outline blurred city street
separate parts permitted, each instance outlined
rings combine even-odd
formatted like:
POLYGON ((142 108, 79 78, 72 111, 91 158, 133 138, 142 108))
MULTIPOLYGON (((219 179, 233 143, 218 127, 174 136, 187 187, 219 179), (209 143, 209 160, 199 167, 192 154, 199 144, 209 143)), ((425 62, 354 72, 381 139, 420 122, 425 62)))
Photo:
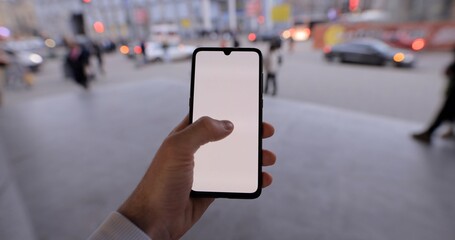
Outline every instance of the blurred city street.
MULTIPOLYGON (((289 52, 285 45, 282 51, 284 61, 282 69, 278 72, 278 93, 277 98, 306 102, 381 116, 406 120, 424 124, 431 120, 433 113, 437 110, 442 99, 446 82, 443 72, 451 59, 451 52, 419 52, 417 66, 412 69, 403 69, 390 66, 380 67, 349 64, 331 63, 324 60, 321 51, 312 48, 312 41, 297 43, 294 52, 289 52)), ((93 88, 103 88, 113 84, 126 84, 138 81, 151 81, 155 80, 180 81, 189 85, 191 64, 190 60, 166 63, 151 63, 138 67, 138 64, 122 55, 114 53, 105 55, 107 75, 99 74, 94 83, 93 88)), ((74 91, 83 91, 72 80, 63 78, 63 59, 49 59, 43 67, 43 71, 36 75, 33 88, 17 87, 5 90, 5 105, 17 104, 27 101, 32 101, 37 98, 74 91)), ((219 46, 219 41, 207 40, 187 42, 197 46, 219 46)), ((242 38, 243 46, 257 47, 266 53, 266 44, 262 43, 252 44, 242 38)), ((92 58, 92 67, 97 70, 96 61, 92 58)))
MULTIPOLYGON (((173 239, 224 240, 409 240, 455 240, 455 0, 65 0, 0 0, 0 240, 70 240, 85 239, 93 234, 101 239, 161 239, 155 230, 173 239), (265 94, 259 100, 237 84, 247 83, 256 90, 259 78, 256 71, 228 72, 223 80, 246 74, 229 85, 206 81, 208 88, 196 86, 190 94, 192 54, 197 47, 221 47, 227 57, 237 47, 257 47, 263 55, 263 76, 277 94, 265 94), (266 186, 257 200, 216 199, 207 210, 208 199, 195 199, 189 192, 197 187, 198 169, 202 167, 210 174, 226 182, 246 185, 240 176, 254 176, 254 187, 266 186), (192 102, 217 110, 206 112, 195 106, 193 111, 215 118, 231 111, 236 112, 231 124, 201 121, 174 128, 190 110, 192 102), (202 143, 211 144, 222 136, 241 147, 221 149, 208 158, 210 167, 201 164, 202 143), (261 119, 274 127, 274 134, 267 124, 257 128, 257 120, 249 126, 249 112, 256 119, 259 106, 263 106, 261 119), (254 175, 230 159, 251 160, 254 175), (226 151, 244 154, 248 150, 248 157, 227 157, 226 151), (239 134, 255 130, 251 139, 239 134), (258 128, 265 139, 257 142, 258 128), (252 106, 239 112, 239 105, 252 106), (223 98, 218 101, 197 96, 223 98)), ((207 57, 203 61, 210 69, 195 74, 195 78, 219 76, 225 64, 207 57)), ((245 70, 251 58, 236 54, 230 60, 245 70)), ((228 196, 245 196, 244 191, 226 190, 228 196)), ((211 191, 217 183, 210 178, 211 191)))
MULTIPOLYGON (((421 144, 410 139, 410 133, 420 128, 421 124, 279 98, 264 97, 264 120, 273 124, 276 129, 275 136, 264 140, 264 148, 272 150, 278 157, 276 166, 263 168, 274 176, 273 185, 264 190, 260 198, 252 200, 219 199, 212 205, 201 219, 182 239, 259 239, 264 240, 287 239, 355 240, 426 239, 452 240, 455 235, 453 224, 455 217, 455 192, 452 185, 455 180, 454 141, 435 138, 432 146, 421 144)), ((162 141, 188 111, 188 84, 182 79, 172 79, 172 73, 148 80, 144 73, 140 73, 144 79, 132 79, 118 70, 121 79, 108 83, 102 79, 87 92, 72 84, 64 86, 65 91, 2 108, 0 112, 0 159, 8 159, 6 163, 0 161, 0 183, 4 184, 0 206, 9 218, 1 218, 0 225, 17 236, 24 236, 30 231, 35 233, 38 239, 81 239, 93 232, 110 212, 114 211, 129 194, 140 179, 162 141), (9 194, 14 189, 20 189, 20 195, 9 194), (16 180, 4 181, 13 175, 16 180)))

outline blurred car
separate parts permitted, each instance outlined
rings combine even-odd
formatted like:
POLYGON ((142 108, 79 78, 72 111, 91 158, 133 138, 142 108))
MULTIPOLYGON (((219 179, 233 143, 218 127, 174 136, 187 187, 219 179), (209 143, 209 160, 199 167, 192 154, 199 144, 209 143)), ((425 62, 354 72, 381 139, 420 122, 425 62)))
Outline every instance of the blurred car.
POLYGON ((173 45, 177 44, 181 42, 181 38, 179 34, 178 35, 179 29, 178 25, 174 24, 157 24, 151 26, 151 33, 150 40, 154 42, 157 42, 162 43, 166 42, 173 45))
POLYGON ((310 28, 304 25, 300 26, 298 26, 287 29, 283 31, 281 35, 283 39, 288 39, 292 38, 292 40, 297 41, 305 41, 309 39, 311 35, 311 31, 310 28))
POLYGON ((410 52, 400 49, 394 48, 379 40, 375 39, 361 39, 335 45, 331 47, 329 46, 324 47, 324 55, 326 60, 331 61, 337 60, 341 62, 345 62, 378 65, 386 65, 387 63, 391 63, 398 67, 414 67, 417 58, 410 52))
POLYGON ((103 50, 103 52, 108 53, 115 52, 116 48, 116 46, 115 42, 109 39, 105 39, 101 41, 101 46, 103 50))
POLYGON ((147 62, 162 61, 166 60, 171 61, 190 59, 196 47, 182 44, 170 44, 167 48, 167 55, 166 55, 164 47, 162 43, 154 42, 147 42, 145 50, 145 54, 147 62))
POLYGON ((44 58, 40 55, 36 53, 24 51, 18 51, 20 52, 16 52, 17 59, 20 64, 28 69, 33 72, 38 72, 40 69, 44 61, 44 58))
POLYGON ((281 37, 280 34, 272 33, 273 32, 261 33, 253 33, 253 32, 248 35, 248 40, 251 42, 266 42, 270 44, 270 45, 274 45, 279 48, 281 47, 283 42, 281 37))
POLYGON ((23 67, 24 67, 33 72, 38 72, 44 62, 43 53, 45 53, 46 47, 43 39, 37 38, 29 38, 31 39, 26 39, 9 41, 5 42, 2 46, 3 49, 9 56, 13 61, 23 67))
MULTIPOLYGON (((182 44, 170 44, 166 47, 167 55, 164 48, 163 43, 155 42, 147 42, 145 45, 145 58, 147 62, 172 61, 188 59, 192 58, 192 54, 196 48, 195 46, 186 45, 182 44)), ((129 58, 133 58, 138 55, 142 55, 142 49, 139 42, 134 42, 127 45, 120 46, 119 51, 124 55, 128 56, 129 58)))
POLYGON ((14 51, 22 51, 37 52, 42 50, 45 49, 45 44, 43 39, 39 38, 35 37, 37 38, 32 38, 8 41, 4 43, 5 49, 11 50, 14 51))
POLYGON ((22 67, 26 68, 32 72, 38 72, 44 62, 44 59, 40 54, 32 52, 21 50, 14 50, 6 48, 4 50, 8 55, 11 60, 16 64, 18 64, 22 67))
POLYGON ((142 54, 142 50, 140 46, 140 42, 136 41, 134 42, 124 43, 119 46, 119 52, 129 58, 133 58, 137 55, 142 54))
POLYGON ((248 34, 248 40, 251 42, 264 42, 279 41, 277 40, 281 41, 281 38, 280 34, 273 32, 252 32, 248 34))

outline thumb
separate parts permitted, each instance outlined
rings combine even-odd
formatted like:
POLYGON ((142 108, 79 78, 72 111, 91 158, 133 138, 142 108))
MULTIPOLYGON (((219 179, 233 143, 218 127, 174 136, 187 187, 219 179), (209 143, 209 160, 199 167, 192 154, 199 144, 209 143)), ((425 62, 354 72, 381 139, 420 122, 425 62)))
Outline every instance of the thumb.
POLYGON ((195 153, 199 148, 201 146, 209 142, 217 141, 222 139, 228 136, 233 130, 234 126, 232 122, 225 120, 216 120, 209 117, 204 116, 199 119, 177 134, 179 139, 185 147, 193 153, 195 153))

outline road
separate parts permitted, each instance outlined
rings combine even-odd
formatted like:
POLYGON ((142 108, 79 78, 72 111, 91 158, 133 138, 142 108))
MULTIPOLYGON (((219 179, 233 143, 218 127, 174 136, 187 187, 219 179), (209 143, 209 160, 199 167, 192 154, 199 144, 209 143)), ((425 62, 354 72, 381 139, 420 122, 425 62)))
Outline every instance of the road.
MULTIPOLYGON (((381 67, 334 63, 325 62, 320 51, 312 49, 310 42, 296 44, 295 52, 289 53, 287 49, 283 49, 283 65, 278 76, 278 98, 317 104, 354 111, 400 119, 421 123, 427 123, 437 109, 443 95, 445 84, 443 73, 444 68, 451 60, 451 53, 422 53, 418 54, 419 60, 416 69, 397 69, 391 66, 381 67)), ((108 73, 104 76, 100 75, 92 86, 98 88, 107 87, 113 84, 127 84, 133 81, 146 81, 161 80, 178 81, 190 84, 190 60, 173 63, 162 63, 150 64, 138 68, 135 63, 118 54, 106 55, 106 69, 108 73)), ((18 87, 5 89, 5 105, 13 105, 51 95, 60 94, 71 91, 82 91, 79 87, 62 77, 61 60, 56 59, 47 61, 42 71, 36 76, 34 86, 30 89, 18 87)), ((198 45, 216 46, 217 42, 212 41, 198 42, 198 45)), ((263 43, 252 45, 266 52, 266 47, 263 43)))
POLYGON ((285 98, 309 102, 373 114, 419 122, 428 122, 438 106, 445 88, 446 81, 443 75, 444 67, 451 61, 451 54, 439 53, 425 53, 419 54, 419 61, 415 69, 398 69, 391 66, 381 67, 334 63, 328 63, 323 60, 319 51, 315 51, 308 46, 303 45, 295 54, 288 55, 279 77, 281 86, 280 95, 285 98))

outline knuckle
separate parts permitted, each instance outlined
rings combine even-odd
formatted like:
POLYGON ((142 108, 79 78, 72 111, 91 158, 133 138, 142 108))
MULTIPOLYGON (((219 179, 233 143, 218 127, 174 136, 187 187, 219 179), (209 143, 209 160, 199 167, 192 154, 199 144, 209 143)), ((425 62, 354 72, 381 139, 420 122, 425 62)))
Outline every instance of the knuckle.
POLYGON ((206 130, 210 131, 213 130, 214 127, 211 118, 210 118, 206 116, 202 117, 199 120, 201 127, 205 129, 206 130))

